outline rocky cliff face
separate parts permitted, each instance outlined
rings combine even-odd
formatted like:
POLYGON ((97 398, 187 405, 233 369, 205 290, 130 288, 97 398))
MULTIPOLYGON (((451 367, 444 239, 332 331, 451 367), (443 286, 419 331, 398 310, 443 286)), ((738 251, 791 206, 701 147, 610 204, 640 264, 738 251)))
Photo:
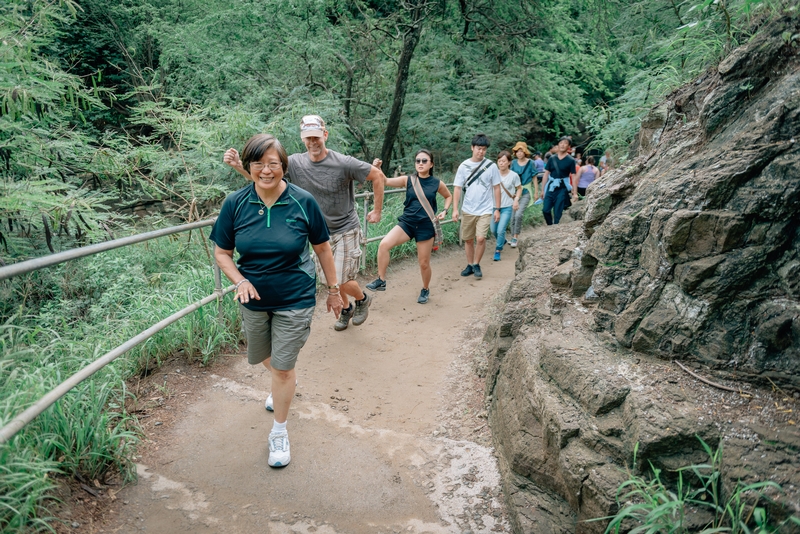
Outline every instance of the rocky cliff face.
POLYGON ((505 488, 517 532, 603 532, 605 523, 584 520, 614 513, 616 491, 638 443, 635 471, 651 464, 667 470, 705 460, 698 437, 713 446, 724 443, 724 474, 729 485, 737 481, 774 480, 787 490, 772 511, 779 516, 800 512, 800 438, 795 421, 800 387, 800 142, 800 58, 791 38, 800 32, 798 19, 784 19, 732 54, 715 69, 677 92, 650 113, 634 145, 629 163, 590 186, 586 204, 570 211, 585 211, 583 221, 540 229, 521 249, 517 275, 509 289, 504 308, 485 336, 490 347, 486 382, 490 421, 499 452, 505 488), (680 360, 730 390, 706 386, 669 361, 680 360))

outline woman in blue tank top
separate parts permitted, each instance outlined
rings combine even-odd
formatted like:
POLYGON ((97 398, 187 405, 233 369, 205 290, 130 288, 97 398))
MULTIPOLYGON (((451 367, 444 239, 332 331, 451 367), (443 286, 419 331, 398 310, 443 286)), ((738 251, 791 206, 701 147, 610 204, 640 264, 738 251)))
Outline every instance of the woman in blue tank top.
MULTIPOLYGON (((381 240, 378 251, 378 278, 365 287, 373 291, 386 291, 386 273, 389 265, 391 249, 415 238, 423 286, 418 299, 418 303, 427 303, 429 296, 429 286, 432 274, 430 260, 435 232, 434 226, 413 187, 411 176, 401 176, 394 178, 387 178, 385 182, 386 186, 407 188, 403 214, 398 219, 398 224, 381 240)), ((452 202, 451 194, 445 184, 432 175, 434 163, 431 151, 423 149, 416 154, 415 161, 416 175, 419 179, 425 197, 433 212, 437 211, 437 192, 445 199, 444 210, 437 215, 438 220, 443 220, 452 202)))

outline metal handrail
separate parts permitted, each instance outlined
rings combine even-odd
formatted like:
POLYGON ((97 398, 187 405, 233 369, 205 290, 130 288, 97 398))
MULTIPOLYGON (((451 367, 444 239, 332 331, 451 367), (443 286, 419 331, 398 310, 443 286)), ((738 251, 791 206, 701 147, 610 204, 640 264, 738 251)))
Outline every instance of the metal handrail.
MULTIPOLYGON (((157 323, 104 355, 74 374, 0 429, 0 444, 4 444, 36 417, 76 386, 126 352, 137 346, 168 326, 209 303, 216 300, 218 304, 218 317, 222 317, 222 297, 235 289, 234 284, 222 289, 221 274, 218 264, 213 263, 215 286, 214 293, 188 306, 157 323)), ((0 280, 8 278, 97 253, 211 225, 216 221, 216 217, 209 219, 140 234, 58 253, 21 262, 0 268, 0 280)))
POLYGON ((81 258, 101 252, 134 244, 165 236, 211 225, 216 221, 216 217, 196 222, 135 235, 65 251, 17 263, 0 268, 0 280, 2 280, 75 259, 81 258))
POLYGON ((186 307, 147 329, 88 365, 70 377, 0 429, 0 444, 4 444, 9 440, 27 424, 76 386, 126 352, 137 346, 168 326, 205 305, 215 300, 219 300, 226 294, 234 290, 235 286, 231 285, 226 288, 212 294, 186 307))
MULTIPOLYGON (((36 417, 83 381, 125 353, 151 337, 168 326, 216 299, 221 307, 221 300, 224 295, 234 290, 235 286, 221 287, 221 272, 214 262, 215 288, 214 293, 188 306, 157 323, 104 355, 74 374, 0 429, 0 444, 4 444, 36 417)), ((79 258, 177 233, 183 232, 212 225, 216 221, 216 217, 201 221, 140 234, 58 253, 21 262, 0 268, 0 280, 2 280, 79 258)), ((375 194, 368 191, 354 196, 364 200, 363 236, 367 235, 367 217, 368 200, 375 194)), ((385 190, 384 195, 405 192, 407 188, 385 190)), ((365 249, 367 243, 382 239, 385 235, 365 239, 363 245, 365 249)), ((365 254, 362 254, 361 269, 365 267, 365 254)), ((441 224, 445 224, 456 221, 449 220, 441 224)))

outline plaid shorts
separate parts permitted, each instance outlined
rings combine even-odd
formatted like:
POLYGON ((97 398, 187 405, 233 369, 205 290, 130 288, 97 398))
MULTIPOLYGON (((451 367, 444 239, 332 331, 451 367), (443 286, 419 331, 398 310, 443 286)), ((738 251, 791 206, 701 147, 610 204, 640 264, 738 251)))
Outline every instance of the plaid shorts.
MULTIPOLYGON (((337 284, 342 284, 356 279, 359 269, 360 260, 362 253, 360 246, 361 244, 361 228, 357 227, 340 234, 335 234, 331 235, 330 240, 337 276, 337 284)), ((317 273, 321 280, 327 285, 335 285, 326 280, 317 256, 313 254, 317 273)))

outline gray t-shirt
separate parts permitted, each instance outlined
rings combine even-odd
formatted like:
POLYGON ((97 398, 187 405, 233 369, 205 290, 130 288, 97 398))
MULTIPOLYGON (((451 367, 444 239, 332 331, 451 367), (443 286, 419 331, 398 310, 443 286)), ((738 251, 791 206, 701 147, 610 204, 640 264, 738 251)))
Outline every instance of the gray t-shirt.
POLYGON ((308 153, 290 155, 287 177, 290 182, 307 191, 314 197, 321 209, 331 234, 339 234, 360 226, 355 207, 354 181, 364 183, 372 167, 370 164, 328 149, 326 157, 321 162, 312 162, 308 153))

